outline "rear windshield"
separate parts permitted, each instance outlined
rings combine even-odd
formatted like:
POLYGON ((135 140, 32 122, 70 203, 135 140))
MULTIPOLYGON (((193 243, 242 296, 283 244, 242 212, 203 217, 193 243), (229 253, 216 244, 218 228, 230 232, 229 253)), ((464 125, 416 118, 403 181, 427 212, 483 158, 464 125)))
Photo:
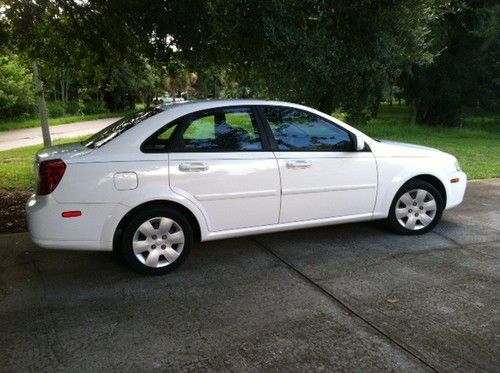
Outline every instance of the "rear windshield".
POLYGON ((159 113, 164 110, 160 108, 155 108, 150 110, 142 112, 137 113, 127 117, 125 117, 112 124, 88 138, 80 143, 84 146, 88 148, 98 148, 108 142, 120 135, 120 134, 142 122, 150 117, 159 113))

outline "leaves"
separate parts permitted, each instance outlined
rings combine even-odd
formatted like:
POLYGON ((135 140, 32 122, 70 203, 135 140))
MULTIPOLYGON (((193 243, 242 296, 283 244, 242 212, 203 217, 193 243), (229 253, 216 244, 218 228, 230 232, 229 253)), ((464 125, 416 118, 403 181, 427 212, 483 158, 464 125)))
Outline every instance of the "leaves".
POLYGON ((194 85, 200 95, 253 97, 288 100, 308 104, 326 112, 342 109, 355 125, 376 114, 380 102, 397 84, 411 102, 417 103, 420 117, 459 108, 464 105, 475 105, 479 96, 481 104, 498 102, 498 10, 486 0, 406 0, 396 1, 354 0, 234 0, 151 0, 146 3, 129 0, 98 0, 76 1, 54 0, 6 0, 0 20, 0 36, 10 35, 9 48, 39 61, 49 89, 63 79, 70 87, 69 96, 103 97, 111 109, 126 106, 140 98, 147 101, 158 87, 178 91, 187 85, 194 85), (461 59, 465 55, 475 57, 461 59))
POLYGON ((4 118, 25 113, 31 113, 34 108, 34 93, 32 77, 31 73, 25 68, 21 64, 17 56, 11 55, 9 56, 0 56, 0 118, 4 118))

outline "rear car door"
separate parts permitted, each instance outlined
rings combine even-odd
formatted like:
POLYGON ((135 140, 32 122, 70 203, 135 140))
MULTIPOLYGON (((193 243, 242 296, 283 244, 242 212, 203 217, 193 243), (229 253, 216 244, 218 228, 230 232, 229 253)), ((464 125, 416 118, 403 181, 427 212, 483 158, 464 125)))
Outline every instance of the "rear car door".
POLYGON ((369 214, 373 212, 377 188, 377 172, 375 158, 369 149, 360 152, 354 150, 354 142, 349 132, 334 123, 307 111, 288 107, 266 106, 262 108, 262 113, 272 133, 273 147, 278 162, 282 185, 282 193, 280 223, 285 223, 306 220, 369 214))
POLYGON ((190 115, 178 124, 169 147, 169 167, 170 187, 176 192, 191 200, 202 209, 207 219, 210 232, 274 224, 278 223, 280 204, 280 184, 279 173, 276 161, 261 128, 254 107, 226 107, 208 110, 190 115))

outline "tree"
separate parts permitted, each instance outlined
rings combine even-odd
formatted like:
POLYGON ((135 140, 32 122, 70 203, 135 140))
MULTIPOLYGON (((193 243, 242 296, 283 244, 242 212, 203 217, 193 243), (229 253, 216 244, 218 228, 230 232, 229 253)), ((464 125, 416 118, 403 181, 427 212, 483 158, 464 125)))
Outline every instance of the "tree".
POLYGON ((78 95, 84 92, 98 97, 103 95, 110 108, 129 106, 132 100, 152 95, 152 85, 161 84, 161 76, 166 71, 170 73, 167 86, 178 91, 178 85, 195 84, 200 91, 212 95, 285 99, 310 105, 326 112, 341 109, 347 112, 354 123, 361 122, 376 113, 384 93, 397 82, 404 87, 406 99, 415 104, 420 118, 439 118, 441 108, 456 108, 468 103, 463 93, 473 91, 475 104, 485 108, 498 97, 496 86, 489 83, 497 77, 498 42, 498 17, 485 8, 492 3, 485 0, 401 0, 396 2, 387 0, 246 0, 149 0, 147 6, 132 0, 98 0, 76 1, 54 0, 5 0, 9 8, 4 12, 17 50, 42 61, 42 66, 51 70, 48 75, 53 82, 66 81, 61 97, 78 95), (471 75, 469 80, 456 79, 461 72, 471 75), (471 65, 485 64, 485 68, 471 70, 471 65), (480 92, 487 92, 488 99, 477 99, 480 92), (153 73, 140 77, 145 68, 153 73), (435 79, 445 73, 446 79, 435 79), (458 55, 464 57, 456 64, 458 55), (468 48, 475 53, 465 53, 468 48))
POLYGON ((34 101, 33 82, 31 73, 20 63, 18 57, 14 55, 8 56, 0 56, 0 119, 25 114, 31 114, 34 109, 34 101))
POLYGON ((441 51, 431 64, 416 67, 406 76, 405 93, 406 99, 415 106, 417 120, 431 124, 444 124, 458 127, 461 123, 462 108, 468 107, 478 111, 493 111, 499 109, 500 81, 500 5, 492 6, 490 1, 454 1, 441 19, 437 20, 433 26, 433 49, 441 51))
MULTIPOLYGON (((159 82, 155 72, 148 59, 144 57, 138 43, 134 44, 134 37, 122 28, 122 20, 116 20, 117 29, 110 26, 111 22, 102 18, 95 24, 91 12, 75 12, 72 2, 48 0, 29 1, 19 0, 7 0, 3 10, 0 7, 0 30, 8 30, 10 35, 9 48, 25 56, 27 60, 37 61, 41 70, 47 95, 55 100, 62 101, 67 109, 83 99, 86 101, 95 100, 94 110, 100 108, 104 101, 109 109, 118 110, 134 108, 136 101, 143 99, 148 106, 155 94, 159 82), (121 35, 129 40, 122 39, 121 35)), ((98 18, 107 16, 106 12, 100 12, 98 18)), ((85 2, 79 3, 86 9, 85 2)))
POLYGON ((190 53, 196 53, 197 57, 187 55, 189 62, 218 65, 252 95, 291 100, 311 105, 327 112, 340 108, 346 111, 354 121, 363 121, 378 108, 384 87, 396 79, 403 69, 412 64, 421 64, 433 59, 428 50, 428 24, 439 16, 443 1, 401 1, 397 2, 375 1, 274 1, 254 1, 214 2, 205 16, 212 27, 208 31, 205 45, 198 45, 196 50, 187 48, 190 53))

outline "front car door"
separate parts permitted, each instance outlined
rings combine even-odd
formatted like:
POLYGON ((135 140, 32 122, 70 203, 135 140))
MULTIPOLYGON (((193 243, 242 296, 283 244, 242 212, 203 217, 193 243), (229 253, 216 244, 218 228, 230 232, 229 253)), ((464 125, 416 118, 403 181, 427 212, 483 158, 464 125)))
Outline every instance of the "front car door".
POLYGON ((282 186, 281 214, 278 222, 285 223, 307 220, 347 216, 372 215, 377 189, 377 172, 375 159, 371 151, 355 151, 352 136, 348 131, 334 123, 307 111, 289 107, 264 106, 261 111, 273 135, 273 147, 278 162, 282 186))
POLYGON ((257 121, 257 116, 254 107, 228 107, 209 110, 190 115, 178 124, 178 128, 173 135, 172 144, 169 148, 169 164, 170 186, 174 191, 190 199, 201 208, 207 218, 210 231, 219 231, 265 225, 276 224, 279 219, 280 197, 280 183, 278 167, 273 153, 264 146, 267 142, 257 121))

